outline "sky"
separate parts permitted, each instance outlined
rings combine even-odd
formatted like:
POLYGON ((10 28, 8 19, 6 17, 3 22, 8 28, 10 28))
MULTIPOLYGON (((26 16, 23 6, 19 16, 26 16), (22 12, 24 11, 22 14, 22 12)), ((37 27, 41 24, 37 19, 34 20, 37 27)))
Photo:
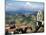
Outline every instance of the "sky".
POLYGON ((6 0, 6 5, 5 3, 6 9, 6 11, 14 11, 22 9, 26 10, 30 10, 34 11, 43 10, 44 8, 44 3, 40 3, 34 2, 16 2, 16 0, 6 0))

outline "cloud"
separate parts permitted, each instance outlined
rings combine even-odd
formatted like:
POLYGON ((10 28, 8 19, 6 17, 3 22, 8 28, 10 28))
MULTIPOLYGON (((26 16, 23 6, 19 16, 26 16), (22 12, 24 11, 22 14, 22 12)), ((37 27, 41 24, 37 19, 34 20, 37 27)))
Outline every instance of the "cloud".
POLYGON ((42 10, 44 8, 43 3, 39 3, 27 2, 19 2, 11 1, 7 1, 6 4, 6 11, 11 11, 9 10, 14 11, 21 9, 32 10, 42 10))
POLYGON ((32 1, 30 0, 15 0, 18 1, 32 1))

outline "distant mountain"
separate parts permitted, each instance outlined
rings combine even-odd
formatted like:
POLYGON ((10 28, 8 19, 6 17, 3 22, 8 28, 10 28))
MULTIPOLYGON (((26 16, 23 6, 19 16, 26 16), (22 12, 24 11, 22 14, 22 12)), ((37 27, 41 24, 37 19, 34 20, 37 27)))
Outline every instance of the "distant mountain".
POLYGON ((9 15, 13 16, 16 15, 16 12, 11 11, 7 11, 6 13, 5 11, 5 15, 9 15))
POLYGON ((30 10, 23 10, 19 9, 21 10, 11 11, 6 11, 5 14, 8 15, 12 15, 13 16, 17 14, 29 14, 36 15, 37 13, 38 12, 34 12, 30 10))

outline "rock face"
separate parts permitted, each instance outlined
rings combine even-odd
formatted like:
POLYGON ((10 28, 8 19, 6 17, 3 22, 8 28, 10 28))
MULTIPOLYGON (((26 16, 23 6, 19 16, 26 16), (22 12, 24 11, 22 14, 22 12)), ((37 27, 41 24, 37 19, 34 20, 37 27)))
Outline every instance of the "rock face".
POLYGON ((37 32, 44 32, 44 27, 40 27, 37 32))
POLYGON ((37 21, 43 21, 43 19, 44 15, 42 11, 38 11, 37 16, 37 21))
POLYGON ((25 32, 30 33, 33 31, 31 29, 26 29, 28 30, 25 32))

